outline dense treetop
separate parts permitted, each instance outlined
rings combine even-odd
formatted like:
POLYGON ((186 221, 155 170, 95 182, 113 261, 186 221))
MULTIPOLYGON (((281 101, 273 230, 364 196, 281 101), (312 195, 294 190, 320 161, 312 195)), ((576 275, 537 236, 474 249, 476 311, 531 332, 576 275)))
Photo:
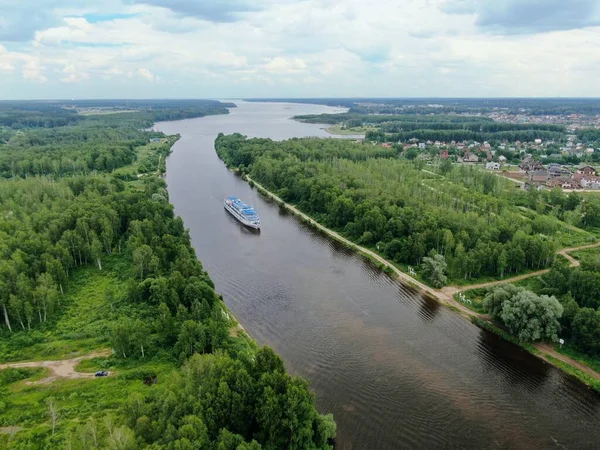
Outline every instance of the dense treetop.
MULTIPOLYGON (((590 238, 590 234, 573 232, 555 218, 519 205, 538 205, 538 198, 529 198, 526 193, 515 194, 509 182, 492 174, 469 167, 439 166, 439 176, 399 157, 390 149, 338 140, 297 139, 281 142, 259 139, 245 139, 242 135, 220 136, 215 144, 218 154, 230 167, 239 167, 268 188, 325 224, 341 231, 351 239, 363 244, 377 247, 389 258, 399 263, 420 264, 425 256, 433 252, 445 256, 450 275, 455 278, 470 278, 484 276, 502 276, 530 269, 547 267, 553 262, 555 252, 564 239, 590 238)), ((585 210, 598 201, 587 202, 582 206, 578 197, 556 198, 557 213, 569 216, 574 222, 589 220, 585 210)))
MULTIPOLYGON (((195 253, 182 220, 174 215, 164 180, 151 174, 130 179, 122 174, 139 162, 141 152, 152 167, 175 140, 139 128, 149 121, 181 112, 159 111, 97 115, 52 127, 44 120, 10 132, 8 142, 0 145, 1 176, 0 193, 0 361, 17 361, 41 348, 53 352, 71 346, 95 349, 110 346, 114 353, 109 359, 122 373, 103 380, 75 380, 30 387, 24 392, 14 384, 35 374, 22 368, 0 372, 0 426, 16 426, 25 428, 12 437, 0 433, 0 445, 18 449, 67 448, 238 449, 329 449, 336 430, 332 417, 319 415, 306 381, 286 374, 282 360, 269 349, 259 349, 245 334, 231 333, 232 319, 195 253), (70 316, 81 296, 98 295, 95 283, 107 283, 102 276, 109 269, 110 283, 96 303, 101 310, 70 316), (142 380, 156 378, 156 367, 173 367, 184 366, 142 391, 142 380), (32 392, 36 397, 29 411, 22 408, 23 398, 32 392), (97 395, 105 408, 95 408, 92 395, 97 395), (153 146, 147 144, 151 136, 166 142, 153 146)), ((51 106, 36 110, 43 118, 57 111, 51 106)))

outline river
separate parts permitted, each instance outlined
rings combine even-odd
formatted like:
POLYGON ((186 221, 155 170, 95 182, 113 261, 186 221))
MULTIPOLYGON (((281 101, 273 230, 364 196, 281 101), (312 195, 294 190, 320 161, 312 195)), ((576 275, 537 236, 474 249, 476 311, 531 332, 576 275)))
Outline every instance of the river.
POLYGON ((596 448, 600 446, 600 395, 523 350, 475 326, 458 315, 393 280, 362 259, 301 224, 297 219, 283 212, 226 169, 214 152, 214 140, 219 132, 280 139, 309 136, 329 136, 320 126, 289 121, 290 116, 336 111, 326 106, 237 102, 230 114, 156 124, 155 128, 168 134, 182 134, 166 164, 169 198, 189 229, 196 252, 229 307, 257 342, 271 346, 283 357, 290 372, 310 379, 321 412, 333 412, 338 426, 337 449, 354 449, 441 448, 505 449, 596 448), (262 232, 254 233, 241 226, 222 208, 223 197, 233 194, 254 205, 261 216, 262 232))

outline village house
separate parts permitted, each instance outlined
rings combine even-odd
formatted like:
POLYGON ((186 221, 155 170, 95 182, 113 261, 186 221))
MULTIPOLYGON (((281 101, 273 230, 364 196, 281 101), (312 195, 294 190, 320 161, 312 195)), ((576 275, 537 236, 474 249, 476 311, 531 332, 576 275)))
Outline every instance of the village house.
POLYGON ((552 163, 548 165, 548 170, 549 176, 553 178, 560 177, 564 175, 570 175, 570 173, 564 169, 561 165, 554 163, 552 163))
POLYGON ((475 163, 479 161, 479 157, 473 153, 469 151, 466 151, 463 157, 463 161, 466 162, 471 163, 475 163))
POLYGON ((532 183, 537 185, 542 184, 546 184, 547 180, 550 178, 547 170, 534 170, 529 172, 529 181, 532 183))
POLYGON ((381 147, 386 148, 392 148, 392 144, 390 143, 383 143, 382 142, 381 147))
POLYGON ((449 155, 448 150, 441 150, 439 154, 439 157, 442 159, 448 159, 449 155))
POLYGON ((581 189, 581 184, 577 180, 570 178, 552 178, 547 181, 547 187, 553 188, 558 187, 564 189, 581 189))
POLYGON ((530 158, 527 158, 519 165, 520 169, 528 173, 534 171, 541 169, 542 166, 541 163, 530 158))
POLYGON ((582 188, 587 189, 600 189, 600 177, 594 176, 584 176, 578 180, 581 185, 582 188))
POLYGON ((419 150, 420 149, 424 149, 426 148, 426 144, 422 142, 421 141, 418 145, 419 150))
POLYGON ((488 162, 485 167, 486 167, 487 170, 500 170, 500 163, 496 162, 488 162))
POLYGON ((507 158, 505 156, 501 155, 498 157, 498 161, 501 163, 505 163, 507 160, 507 158))
POLYGON ((588 176, 596 176, 597 174, 596 170, 593 167, 589 166, 584 166, 577 168, 576 173, 577 174, 582 174, 588 176))

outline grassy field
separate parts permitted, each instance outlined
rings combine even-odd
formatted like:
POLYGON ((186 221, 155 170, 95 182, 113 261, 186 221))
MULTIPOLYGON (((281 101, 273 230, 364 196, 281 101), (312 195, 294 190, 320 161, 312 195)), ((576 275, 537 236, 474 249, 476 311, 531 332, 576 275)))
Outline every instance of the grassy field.
MULTIPOLYGON (((37 441, 41 442, 53 435, 49 404, 53 400, 58 407, 58 417, 54 433, 58 435, 64 433, 68 435, 73 426, 83 421, 90 422, 90 417, 95 417, 99 420, 103 420, 119 408, 136 393, 144 394, 155 388, 143 384, 143 375, 150 374, 157 376, 159 381, 168 377, 175 367, 173 363, 156 361, 145 363, 136 363, 134 367, 118 367, 116 372, 108 377, 70 380, 59 379, 47 384, 34 384, 44 376, 43 369, 18 369, 18 376, 12 376, 12 380, 5 384, 0 391, 2 398, 0 402, 0 427, 11 427, 15 426, 27 428, 30 436, 34 435, 38 437, 37 441)), ((0 448, 6 448, 9 444, 13 448, 34 448, 21 446, 20 435, 0 434, 0 448)), ((15 373, 16 369, 7 369, 0 373, 15 373)), ((27 440, 27 445, 31 445, 31 440, 27 440)))
POLYGON ((54 322, 48 322, 41 329, 28 332, 18 331, 12 334, 5 334, 0 341, 0 361, 5 362, 66 359, 85 354, 106 347, 108 343, 107 339, 110 323, 121 315, 144 318, 144 311, 142 304, 133 308, 123 301, 126 294, 126 280, 130 270, 126 259, 121 255, 114 255, 104 259, 102 272, 95 266, 84 267, 75 271, 65 288, 65 296, 60 299, 62 312, 54 322))
POLYGON ((462 302, 459 297, 458 293, 453 296, 455 300, 471 310, 480 314, 485 314, 486 311, 483 305, 483 300, 487 292, 487 288, 483 288, 479 289, 473 289, 462 293, 465 297, 467 299, 471 301, 471 303, 462 302))
MULTIPOLYGON (((159 355, 146 361, 121 361, 110 357, 96 358, 80 362, 76 367, 76 371, 88 373, 102 369, 110 371, 110 376, 105 378, 57 379, 47 383, 35 383, 51 375, 47 368, 7 369, 0 371, 0 414, 0 428, 17 426, 27 428, 30 436, 48 437, 52 434, 48 402, 51 397, 59 407, 59 417, 55 433, 67 433, 71 426, 94 415, 103 417, 122 406, 132 394, 146 392, 153 388, 143 384, 143 379, 150 374, 163 378, 176 369, 176 362, 159 355)), ((130 268, 124 255, 114 255, 103 260, 103 270, 90 266, 79 269, 73 273, 61 304, 62 312, 57 320, 38 331, 15 333, 0 340, 0 361, 55 360, 71 358, 109 347, 108 337, 111 324, 118 316, 139 317, 151 320, 149 312, 142 304, 128 305, 124 300, 130 268)), ((0 448, 6 448, 10 439, 10 447, 19 448, 19 434, 0 434, 0 448)))
POLYGON ((166 158, 170 152, 171 147, 177 140, 179 136, 169 136, 158 142, 150 142, 145 145, 136 148, 137 156, 136 161, 131 165, 120 168, 114 172, 119 175, 140 176, 146 174, 163 174, 166 170, 166 158))
POLYGON ((590 267, 594 267, 598 270, 600 270, 600 247, 595 247, 597 248, 593 248, 577 251, 570 254, 572 257, 579 261, 584 265, 590 267))
POLYGON ((369 131, 375 130, 377 128, 361 127, 343 128, 339 125, 335 125, 325 129, 328 133, 338 135, 363 135, 369 131))

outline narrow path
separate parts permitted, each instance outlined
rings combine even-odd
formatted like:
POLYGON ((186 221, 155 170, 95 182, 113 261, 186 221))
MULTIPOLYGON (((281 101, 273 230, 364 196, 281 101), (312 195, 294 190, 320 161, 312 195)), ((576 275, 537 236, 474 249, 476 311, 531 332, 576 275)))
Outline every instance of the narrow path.
POLYGON ((543 269, 541 270, 509 278, 478 284, 457 287, 455 286, 450 286, 456 289, 456 292, 462 292, 470 290, 490 287, 502 284, 517 282, 518 281, 529 278, 542 275, 550 272, 550 269, 543 269))
MULTIPOLYGON (((600 374, 594 370, 587 366, 576 361, 565 355, 558 352, 553 348, 549 345, 545 343, 537 343, 533 345, 542 353, 542 357, 549 355, 580 370, 595 379, 600 379, 600 374)), ((550 361, 546 360, 547 361, 551 363, 550 361)))
MULTIPOLYGON (((312 225, 340 242, 350 245, 358 251, 391 268, 397 276, 409 286, 417 288, 458 312, 464 317, 468 318, 475 317, 485 320, 490 321, 490 317, 485 314, 479 314, 453 299, 454 294, 462 291, 476 288, 477 286, 484 287, 515 281, 546 273, 549 269, 535 272, 499 281, 463 287, 447 286, 441 289, 434 289, 415 279, 401 271, 384 258, 372 251, 356 244, 317 222, 310 217, 293 206, 285 202, 279 197, 266 189, 260 184, 246 175, 247 181, 253 181, 254 185, 266 196, 285 206, 292 213, 306 220, 312 225)), ((557 352, 547 344, 539 343, 534 345, 540 352, 539 357, 550 363, 546 356, 550 356, 562 361, 584 372, 595 379, 600 379, 600 373, 568 357, 557 352)), ((596 247, 600 246, 600 242, 579 247, 563 249, 564 254, 577 250, 596 247)))
POLYGON ((98 357, 109 356, 111 352, 109 349, 97 352, 71 359, 54 361, 41 361, 21 362, 4 364, 0 364, 0 370, 10 368, 24 368, 39 367, 48 368, 52 372, 50 376, 35 382, 30 383, 33 384, 47 384, 59 378, 75 379, 80 378, 93 378, 95 373, 85 373, 75 371, 75 366, 81 361, 98 357))
MULTIPOLYGON (((537 276, 550 272, 550 268, 528 273, 510 278, 484 283, 459 287, 452 286, 448 287, 455 289, 454 293, 467 291, 472 289, 476 289, 489 287, 507 283, 510 283, 537 276)), ((564 256, 569 262, 571 267, 580 267, 580 262, 571 256, 569 253, 586 249, 600 247, 600 243, 596 243, 594 244, 590 244, 577 247, 567 248, 557 251, 557 254, 564 256)))

